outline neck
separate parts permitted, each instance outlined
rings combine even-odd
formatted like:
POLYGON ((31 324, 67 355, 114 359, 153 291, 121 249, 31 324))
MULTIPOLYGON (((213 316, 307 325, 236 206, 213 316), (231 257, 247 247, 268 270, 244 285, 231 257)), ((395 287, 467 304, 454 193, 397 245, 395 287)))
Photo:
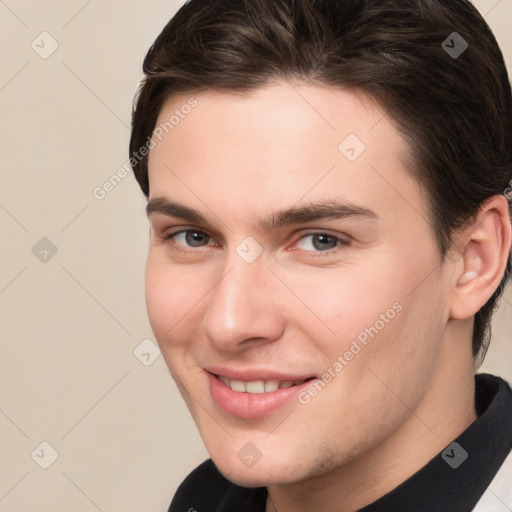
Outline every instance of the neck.
MULTIPOLYGON (((329 473, 302 482, 281 486, 270 486, 266 512, 318 512, 326 510, 336 510, 340 512, 353 512, 371 503, 391 491, 419 470, 456 438, 477 418, 474 406, 474 384, 473 361, 471 351, 460 347, 467 347, 466 338, 460 336, 460 332, 452 332, 444 344, 438 367, 434 373, 429 390, 415 410, 410 410, 410 415, 397 431, 378 446, 372 448, 359 457, 329 473)), ((451 326, 451 330, 461 330, 460 326, 451 326)))

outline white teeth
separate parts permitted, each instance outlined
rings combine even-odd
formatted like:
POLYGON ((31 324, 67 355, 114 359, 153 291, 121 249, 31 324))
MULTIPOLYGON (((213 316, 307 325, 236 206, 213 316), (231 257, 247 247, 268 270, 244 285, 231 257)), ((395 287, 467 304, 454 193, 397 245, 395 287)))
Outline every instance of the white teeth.
POLYGON ((227 387, 231 387, 231 384, 229 379, 223 376, 220 376, 219 374, 219 378, 227 387))
POLYGON ((242 381, 231 380, 230 385, 230 386, 233 391, 240 392, 245 392, 246 390, 246 384, 242 381))
POLYGON ((283 389, 304 383, 305 379, 284 381, 273 380, 263 381, 265 380, 260 380, 245 382, 243 381, 231 380, 223 376, 219 375, 219 380, 233 391, 238 392, 246 392, 254 394, 259 394, 267 392, 273 392, 279 389, 283 389))
POLYGON ((275 380, 268 380, 270 381, 266 381, 264 385, 264 391, 267 392, 272 392, 277 390, 278 388, 279 390, 279 381, 275 380))
POLYGON ((246 392, 251 393, 257 394, 266 392, 265 391, 265 384, 263 380, 259 380, 255 381, 245 382, 245 388, 246 392))

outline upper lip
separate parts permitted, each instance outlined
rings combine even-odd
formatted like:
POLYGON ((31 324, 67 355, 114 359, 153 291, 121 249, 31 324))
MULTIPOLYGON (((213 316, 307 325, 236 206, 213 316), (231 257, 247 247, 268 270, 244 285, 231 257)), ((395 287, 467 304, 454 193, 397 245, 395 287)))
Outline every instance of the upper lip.
POLYGON ((305 380, 313 377, 315 375, 303 373, 288 374, 270 369, 254 368, 237 369, 222 367, 215 367, 204 367, 204 370, 212 374, 222 376, 232 380, 247 382, 259 380, 268 381, 266 380, 288 381, 305 380))

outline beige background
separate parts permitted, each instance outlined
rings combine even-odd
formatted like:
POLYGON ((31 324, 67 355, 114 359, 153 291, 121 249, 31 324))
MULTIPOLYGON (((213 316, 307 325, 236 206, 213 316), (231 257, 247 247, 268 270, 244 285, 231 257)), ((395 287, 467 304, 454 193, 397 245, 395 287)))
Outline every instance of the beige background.
MULTIPOLYGON (((3 52, 0 73, 1 144, 0 161, 0 229, 2 244, 0 271, 0 512, 29 511, 119 512, 164 511, 183 476, 207 456, 197 432, 153 343, 151 330, 145 312, 143 277, 148 231, 143 197, 131 174, 101 201, 91 194, 126 162, 132 97, 141 78, 140 67, 147 48, 182 2, 167 0, 124 2, 120 0, 83 0, 43 2, 39 0, 0 0, 0 44, 3 52), (47 241, 38 242, 46 236, 58 251, 53 255, 47 241), (58 457, 46 470, 40 467, 51 463, 56 450, 58 457), (58 44, 56 51, 45 59, 53 45, 58 44)), ((495 337, 484 370, 502 375, 512 382, 512 295, 510 287, 495 322, 495 337)), ((512 0, 481 0, 476 3, 497 34, 510 67, 512 60, 512 0)))

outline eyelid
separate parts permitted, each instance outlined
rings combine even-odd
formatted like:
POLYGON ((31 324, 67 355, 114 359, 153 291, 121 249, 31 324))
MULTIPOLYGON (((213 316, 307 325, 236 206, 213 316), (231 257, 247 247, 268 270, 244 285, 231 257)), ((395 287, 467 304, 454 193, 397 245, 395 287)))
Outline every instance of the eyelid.
POLYGON ((318 235, 327 235, 339 239, 345 239, 348 241, 350 237, 347 235, 327 229, 309 228, 305 228, 301 230, 300 229, 296 235, 297 240, 307 236, 318 235))
MULTIPOLYGON (((304 232, 300 232, 300 236, 295 235, 296 239, 294 243, 307 236, 322 235, 327 235, 342 241, 349 242, 349 237, 345 235, 336 234, 329 231, 331 230, 313 229, 313 230, 305 228, 304 232)), ((175 229, 170 227, 169 230, 164 229, 161 236, 164 238, 173 236, 183 232, 192 231, 200 232, 205 234, 211 238, 215 238, 215 236, 210 233, 205 229, 193 226, 183 226, 175 229)))
POLYGON ((179 234, 180 233, 191 231, 199 232, 205 234, 211 238, 217 238, 208 231, 208 230, 197 226, 189 225, 183 225, 181 226, 174 226, 167 228, 161 229, 161 237, 164 238, 179 234))

